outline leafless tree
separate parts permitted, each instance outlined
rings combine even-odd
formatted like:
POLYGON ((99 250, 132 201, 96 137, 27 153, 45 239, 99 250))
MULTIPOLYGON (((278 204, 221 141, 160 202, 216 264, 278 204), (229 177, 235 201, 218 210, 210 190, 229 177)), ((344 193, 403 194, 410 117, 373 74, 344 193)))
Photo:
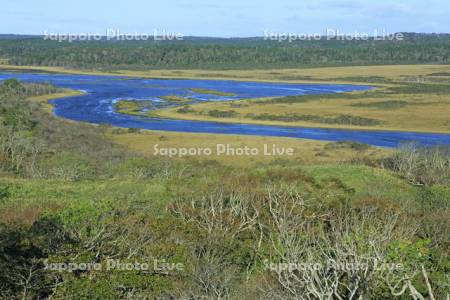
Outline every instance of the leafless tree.
POLYGON ((397 238, 411 237, 416 231, 415 226, 401 226, 403 221, 401 215, 394 211, 381 215, 369 209, 360 211, 352 209, 344 209, 338 210, 331 215, 326 214, 320 215, 307 208, 312 203, 293 191, 269 191, 269 208, 274 230, 270 235, 273 253, 269 261, 276 262, 275 267, 272 271, 275 281, 268 280, 267 285, 263 290, 272 298, 286 299, 365 299, 370 295, 371 291, 383 283, 388 274, 391 282, 402 282, 411 274, 399 272, 387 267, 379 267, 388 261, 386 256, 389 243, 397 238))

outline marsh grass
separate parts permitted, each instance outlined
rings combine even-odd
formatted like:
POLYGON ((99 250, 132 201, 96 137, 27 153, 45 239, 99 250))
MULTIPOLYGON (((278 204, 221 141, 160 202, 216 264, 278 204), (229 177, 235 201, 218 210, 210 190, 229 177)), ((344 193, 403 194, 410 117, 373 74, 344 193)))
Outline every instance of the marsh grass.
POLYGON ((450 77, 450 72, 436 72, 438 73, 433 73, 427 75, 429 76, 444 77, 450 77))
POLYGON ((160 98, 168 101, 181 103, 185 102, 189 102, 193 100, 189 98, 176 95, 169 95, 165 96, 161 96, 160 98))
POLYGON ((235 112, 237 111, 231 110, 226 111, 216 110, 210 110, 212 111, 208 111, 208 116, 218 118, 230 118, 235 117, 239 114, 235 112))
POLYGON ((186 105, 176 110, 177 113, 186 114, 190 113, 194 113, 196 112, 195 110, 191 108, 191 106, 186 105))
POLYGON ((279 97, 273 98, 266 101, 261 101, 260 104, 287 103, 285 104, 303 103, 312 101, 331 100, 337 99, 342 100, 353 100, 362 98, 366 97, 375 98, 381 98, 385 96, 385 92, 378 90, 373 90, 375 91, 370 91, 350 93, 337 93, 331 94, 309 95, 291 96, 279 97))
POLYGON ((190 90, 195 93, 202 94, 210 95, 225 96, 234 96, 237 94, 231 93, 229 93, 221 91, 208 89, 195 88, 191 88, 190 90))
POLYGON ((427 94, 448 95, 450 92, 450 85, 444 84, 426 84, 418 83, 416 84, 407 84, 399 86, 391 87, 389 89, 390 91, 401 94, 427 94))
POLYGON ((145 115, 146 110, 150 110, 153 109, 153 105, 152 101, 147 101, 127 100, 120 100, 114 104, 114 108, 116 112, 124 114, 135 115, 145 115))
POLYGON ((371 147, 369 145, 362 143, 355 142, 349 141, 338 141, 340 142, 329 143, 324 146, 324 150, 328 150, 345 149, 352 149, 354 150, 363 152, 369 150, 371 147))
POLYGON ((256 115, 250 114, 245 116, 254 120, 265 120, 287 122, 292 122, 305 121, 314 123, 333 124, 345 125, 366 126, 373 126, 382 124, 382 122, 378 120, 356 116, 348 115, 329 116, 305 115, 294 114, 290 114, 278 115, 264 114, 256 115))
MULTIPOLYGON (((162 117, 179 118, 193 120, 222 120, 208 115, 208 111, 218 110, 222 111, 232 109, 238 114, 233 117, 227 118, 226 122, 313 127, 338 128, 359 128, 404 131, 435 132, 448 133, 450 102, 450 85, 445 83, 430 83, 428 79, 422 83, 409 83, 404 80, 406 75, 419 78, 431 73, 430 70, 448 72, 448 68, 443 66, 436 67, 426 66, 386 66, 361 68, 356 67, 312 69, 303 72, 308 76, 317 79, 326 79, 330 84, 345 79, 360 83, 372 84, 377 81, 378 88, 368 91, 361 92, 315 95, 293 96, 234 101, 228 104, 220 103, 204 103, 193 105, 190 112, 183 110, 182 115, 171 109, 156 112, 162 117)), ((302 74, 297 70, 275 70, 267 73, 274 77, 289 74, 302 74)), ((258 78, 262 78, 262 74, 254 70, 251 74, 258 78)), ((250 72, 236 71, 237 74, 250 74, 250 72)))
POLYGON ((388 101, 383 101, 366 103, 362 103, 362 102, 352 104, 349 106, 357 107, 361 107, 374 108, 386 110, 395 109, 399 109, 411 104, 410 102, 397 100, 392 100, 388 101))

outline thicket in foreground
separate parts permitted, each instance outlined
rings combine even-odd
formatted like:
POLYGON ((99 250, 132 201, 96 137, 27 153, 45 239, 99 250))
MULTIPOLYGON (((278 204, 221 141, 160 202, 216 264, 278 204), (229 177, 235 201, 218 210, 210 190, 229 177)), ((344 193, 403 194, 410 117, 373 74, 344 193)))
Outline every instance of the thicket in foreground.
POLYGON ((335 168, 355 172, 354 178, 331 176, 325 171, 315 177, 296 164, 260 166, 251 170, 226 168, 215 163, 182 162, 178 164, 149 160, 126 152, 108 141, 102 128, 76 124, 67 124, 41 111, 39 107, 7 90, 0 97, 1 139, 0 162, 5 174, 0 180, 0 299, 336 299, 447 299, 450 288, 450 191, 448 183, 448 152, 438 150, 402 149, 384 164, 397 172, 393 175, 381 169, 343 164, 335 168), (131 264, 132 268, 107 267, 112 262, 131 264), (420 178, 422 168, 432 168, 427 176, 420 178), (135 264, 147 263, 148 267, 140 270, 135 264), (70 271, 66 266, 79 266, 70 271))

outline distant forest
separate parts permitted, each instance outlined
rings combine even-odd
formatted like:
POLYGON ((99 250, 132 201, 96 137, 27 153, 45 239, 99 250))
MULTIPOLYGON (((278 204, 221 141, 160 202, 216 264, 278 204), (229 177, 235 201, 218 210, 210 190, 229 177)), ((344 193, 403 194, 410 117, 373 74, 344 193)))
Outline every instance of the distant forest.
POLYGON ((187 38, 183 41, 114 41, 62 42, 45 40, 41 37, 0 36, 0 58, 13 65, 56 66, 77 68, 136 69, 182 68, 229 69, 284 68, 347 65, 413 64, 448 64, 450 55, 450 34, 422 34, 406 33, 404 41, 342 41, 332 40, 284 42, 271 41, 260 38, 233 38, 229 39, 207 38, 187 38))

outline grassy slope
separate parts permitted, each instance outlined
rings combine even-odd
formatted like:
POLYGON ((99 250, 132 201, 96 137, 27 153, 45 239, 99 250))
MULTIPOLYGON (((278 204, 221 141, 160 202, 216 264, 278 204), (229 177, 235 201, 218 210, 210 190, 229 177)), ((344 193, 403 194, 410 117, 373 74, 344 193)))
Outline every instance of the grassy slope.
POLYGON ((9 186, 11 195, 9 200, 0 206, 0 219, 7 223, 22 223, 31 224, 45 212, 53 212, 63 210, 67 210, 68 217, 76 217, 81 219, 87 214, 95 214, 115 208, 132 204, 137 205, 141 204, 156 211, 162 211, 171 195, 163 186, 160 181, 155 180, 149 181, 121 180, 90 181, 70 182, 55 180, 19 179, 4 177, 0 177, 0 183, 9 186))
POLYGON ((356 197, 364 198, 365 197, 370 197, 378 199, 388 198, 393 199, 399 204, 406 205, 406 202, 414 198, 415 194, 417 193, 417 189, 405 183, 406 182, 387 171, 359 165, 339 165, 331 164, 329 165, 317 165, 304 167, 306 171, 315 178, 319 180, 323 180, 329 178, 338 178, 346 185, 355 189, 356 193, 356 197))
POLYGON ((281 159, 292 160, 298 163, 304 164, 328 163, 349 161, 353 159, 365 157, 372 159, 387 155, 391 151, 384 149, 375 148, 362 152, 350 149, 335 149, 325 150, 324 147, 328 142, 315 141, 302 139, 288 138, 260 137, 255 136, 233 135, 203 134, 154 131, 142 131, 142 133, 128 133, 125 131, 120 134, 111 134, 113 140, 149 157, 154 156, 154 145, 158 144, 160 148, 180 147, 193 148, 207 148, 216 149, 217 144, 229 144, 232 148, 246 146, 259 149, 259 155, 255 156, 234 156, 216 155, 195 157, 197 159, 210 160, 214 160, 227 165, 250 167, 260 163, 269 163, 274 160, 281 159), (270 149, 275 144, 277 147, 294 148, 294 156, 280 156, 276 157, 263 155, 264 147, 266 143, 270 149))
MULTIPOLYGON (((7 177, 0 177, 0 185, 9 185, 10 197, 6 202, 0 203, 0 219, 9 224, 31 224, 42 215, 48 212, 59 212, 64 211, 64 215, 72 222, 82 222, 83 217, 99 215, 105 212, 122 207, 138 207, 152 210, 156 213, 164 214, 165 207, 172 202, 177 190, 194 190, 196 185, 202 190, 203 181, 177 181, 172 178, 152 180, 112 180, 71 182, 56 180, 22 179, 7 177)), ((320 182, 330 178, 340 179, 345 185, 355 190, 355 197, 359 199, 368 198, 393 199, 399 203, 414 198, 417 193, 416 189, 389 172, 364 166, 342 165, 305 166, 304 171, 320 182)))

